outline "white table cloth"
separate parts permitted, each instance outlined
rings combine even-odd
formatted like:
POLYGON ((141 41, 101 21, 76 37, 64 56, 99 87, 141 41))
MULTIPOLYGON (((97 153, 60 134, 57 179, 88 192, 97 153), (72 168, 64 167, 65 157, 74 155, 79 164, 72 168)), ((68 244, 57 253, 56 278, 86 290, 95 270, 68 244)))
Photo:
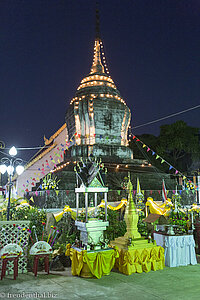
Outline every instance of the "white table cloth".
POLYGON ((161 234, 155 233, 154 234, 154 240, 155 238, 157 246, 162 246, 165 250, 165 265, 170 267, 185 266, 189 264, 195 265, 197 263, 195 251, 195 244, 193 235, 173 236, 169 236, 161 234))

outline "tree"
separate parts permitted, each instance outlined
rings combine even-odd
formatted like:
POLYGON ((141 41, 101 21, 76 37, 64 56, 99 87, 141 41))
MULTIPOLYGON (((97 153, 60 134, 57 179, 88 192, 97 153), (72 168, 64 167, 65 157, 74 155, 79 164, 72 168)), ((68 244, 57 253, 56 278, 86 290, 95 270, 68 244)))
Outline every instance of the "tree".
MULTIPOLYGON (((181 171, 188 171, 189 166, 200 160, 200 153, 199 132, 199 128, 190 127, 183 121, 178 121, 172 124, 160 126, 160 133, 158 137, 148 134, 144 134, 137 137, 165 160, 171 164, 176 168, 181 171)), ((156 160, 151 151, 147 152, 142 147, 141 143, 136 143, 134 140, 130 142, 130 146, 133 151, 134 158, 139 158, 148 159, 153 165, 166 172, 169 168, 169 166, 165 164, 160 165, 160 161, 156 160)))
POLYGON ((180 120, 172 124, 160 126, 160 134, 158 138, 158 144, 156 149, 158 153, 171 163, 173 165, 178 168, 179 168, 183 171, 187 171, 188 168, 192 161, 200 159, 200 147, 198 135, 199 133, 199 128, 189 127, 185 122, 180 120))

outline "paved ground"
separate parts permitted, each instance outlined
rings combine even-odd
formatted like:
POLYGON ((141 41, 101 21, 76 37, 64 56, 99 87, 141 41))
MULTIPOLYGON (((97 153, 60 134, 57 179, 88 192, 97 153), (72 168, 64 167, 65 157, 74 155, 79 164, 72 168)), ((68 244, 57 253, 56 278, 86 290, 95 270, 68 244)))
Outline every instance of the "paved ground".
POLYGON ((1 281, 0 282, 0 299, 57 299, 61 300, 64 299, 69 300, 73 299, 92 300, 101 300, 105 299, 114 300, 118 299, 133 300, 146 300, 144 299, 152 300, 156 299, 171 300, 191 300, 200 299, 200 264, 193 266, 170 268, 166 267, 164 270, 160 271, 138 274, 134 274, 127 276, 113 271, 109 276, 105 276, 100 279, 86 279, 73 276, 72 277, 70 268, 66 268, 65 272, 53 272, 48 275, 40 273, 36 279, 32 273, 24 274, 20 274, 16 281, 14 281, 12 276, 8 276, 1 281))

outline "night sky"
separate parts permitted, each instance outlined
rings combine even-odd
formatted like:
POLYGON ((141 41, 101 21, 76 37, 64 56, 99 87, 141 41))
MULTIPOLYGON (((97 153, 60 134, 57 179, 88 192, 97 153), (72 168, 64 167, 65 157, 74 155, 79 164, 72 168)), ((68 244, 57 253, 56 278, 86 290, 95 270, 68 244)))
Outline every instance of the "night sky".
MULTIPOLYGON (((14 145, 18 147, 34 147, 42 145, 44 133, 47 139, 65 123, 65 112, 81 80, 89 73, 92 61, 95 31, 95 1, 77 0, 0 0, 0 140, 4 141, 7 147, 14 145)), ((125 101, 130 108, 132 113, 131 125, 136 126, 200 104, 200 0, 106 0, 99 1, 101 29, 101 35, 105 48, 105 53, 110 74, 125 101)), ((134 134, 150 133, 159 135, 159 125, 168 124, 182 119, 191 126, 200 127, 200 108, 176 117, 150 125, 141 127, 135 130, 134 134)), ((34 151, 19 152, 20 157, 27 159, 33 155, 34 151)))

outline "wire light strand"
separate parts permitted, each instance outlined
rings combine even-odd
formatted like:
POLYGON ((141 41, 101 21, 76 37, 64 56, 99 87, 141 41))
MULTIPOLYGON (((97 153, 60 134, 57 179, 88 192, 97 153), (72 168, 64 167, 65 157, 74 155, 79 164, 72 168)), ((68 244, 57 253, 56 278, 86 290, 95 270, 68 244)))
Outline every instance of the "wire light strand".
POLYGON ((185 113, 192 110, 200 108, 200 104, 196 106, 195 106, 179 112, 175 113, 172 114, 158 119, 156 120, 151 121, 137 126, 132 127, 131 129, 135 129, 148 125, 164 120, 175 116, 179 115, 183 113, 185 113))

